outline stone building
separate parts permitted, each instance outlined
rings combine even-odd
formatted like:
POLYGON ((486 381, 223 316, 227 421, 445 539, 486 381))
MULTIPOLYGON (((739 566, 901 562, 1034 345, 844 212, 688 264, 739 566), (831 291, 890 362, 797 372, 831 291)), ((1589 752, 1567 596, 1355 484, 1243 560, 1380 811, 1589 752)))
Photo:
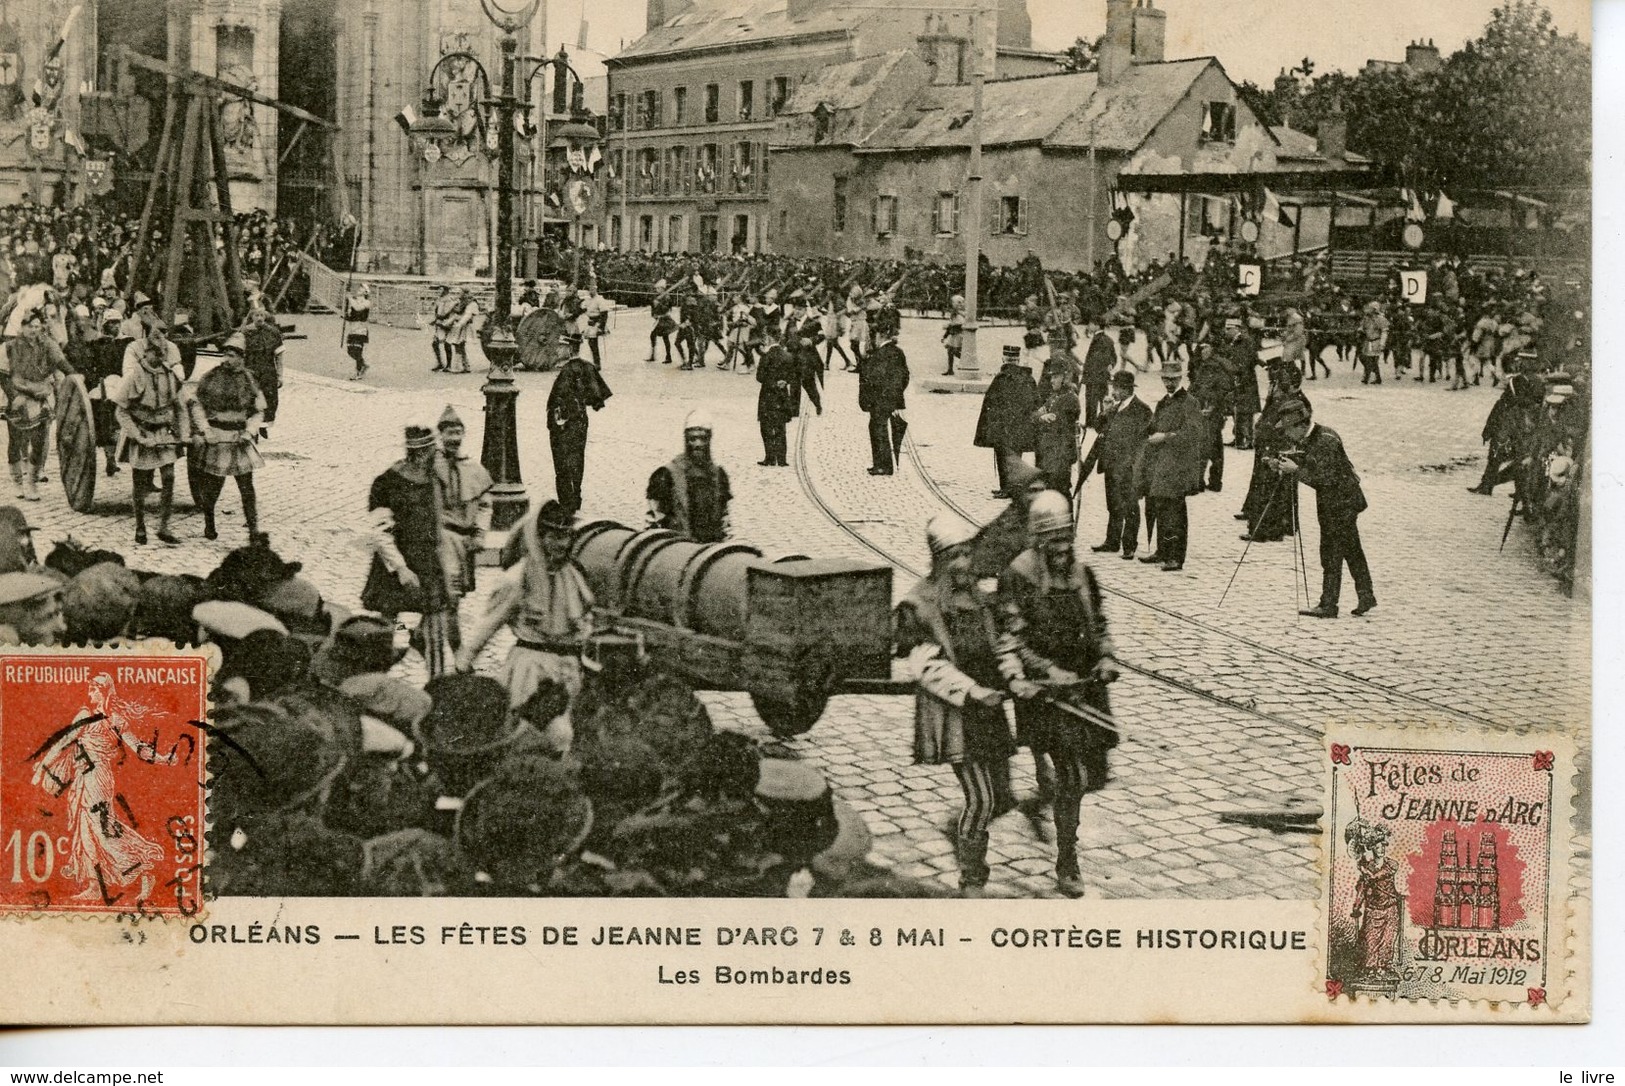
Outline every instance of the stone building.
POLYGON ((775 186, 787 179, 768 155, 778 121, 803 83, 829 67, 861 57, 908 52, 938 81, 963 81, 978 61, 989 71, 1010 74, 1057 69, 1056 57, 1033 50, 1025 0, 991 0, 975 20, 957 3, 944 3, 944 12, 890 9, 881 4, 826 0, 649 0, 647 33, 608 62, 611 130, 607 155, 616 179, 610 186, 606 239, 613 247, 653 251, 754 252, 780 247, 770 212, 775 186))
MULTIPOLYGON (((1014 264, 1031 253, 1053 268, 1086 269, 1116 253, 1130 269, 1172 253, 1200 264, 1213 237, 1227 235, 1233 223, 1234 201, 1161 195, 1116 196, 1114 181, 1121 173, 1231 173, 1324 168, 1325 161, 1294 132, 1290 147, 1255 118, 1217 58, 1165 59, 1165 14, 1146 1, 1109 0, 1107 30, 1096 69, 988 81, 983 108, 983 192, 981 249, 994 264, 1014 264), (1123 207, 1135 216, 1116 241, 1107 230, 1123 207)), ((782 111, 772 144, 777 177, 769 205, 782 249, 810 254, 889 258, 920 257, 954 263, 964 259, 968 160, 972 137, 973 87, 934 79, 923 66, 888 57, 864 57, 830 69, 803 86, 782 111)), ((1324 242, 1325 229, 1292 232, 1266 223, 1261 247, 1267 255, 1324 242)))
POLYGON ((84 117, 80 88, 94 83, 97 66, 96 4, 55 0, 12 0, 0 6, 0 203, 14 203, 24 198, 47 203, 69 198, 86 184, 86 156, 79 152, 84 117))

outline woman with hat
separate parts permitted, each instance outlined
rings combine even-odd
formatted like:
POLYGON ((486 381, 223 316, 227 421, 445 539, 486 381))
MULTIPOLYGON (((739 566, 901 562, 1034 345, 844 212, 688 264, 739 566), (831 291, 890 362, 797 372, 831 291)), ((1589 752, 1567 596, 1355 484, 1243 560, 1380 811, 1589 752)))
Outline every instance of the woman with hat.
POLYGON ((35 309, 24 314, 20 322, 22 335, 0 346, 0 385, 7 397, 8 462, 18 497, 31 501, 40 500, 37 488, 48 452, 47 439, 52 413, 51 407, 57 374, 72 375, 74 371, 62 350, 46 331, 43 313, 35 309))
POLYGON ((253 473, 264 463, 254 443, 266 410, 265 396, 246 367, 246 340, 242 333, 233 333, 222 346, 222 363, 199 380, 195 395, 188 400, 193 446, 201 473, 198 480, 198 498, 204 514, 204 538, 217 540, 216 505, 227 477, 235 479, 250 540, 258 533, 257 502, 253 473))
POLYGON ((180 542, 169 530, 175 482, 174 465, 189 438, 188 411, 182 395, 183 377, 178 349, 167 340, 165 323, 154 314, 145 320, 146 338, 132 342, 125 354, 122 383, 115 401, 116 413, 123 439, 123 460, 131 464, 137 544, 146 544, 146 496, 152 489, 155 470, 161 482, 159 541, 172 546, 180 542))
POLYGON ((896 608, 895 627, 898 651, 907 656, 916 675, 915 763, 952 765, 966 801, 956 827, 961 892, 966 896, 982 896, 990 873, 987 863, 988 828, 999 807, 1001 781, 1008 781, 1008 760, 1017 750, 1002 707, 1010 680, 1021 676, 1020 663, 1002 642, 991 602, 979 592, 973 566, 974 528, 958 518, 944 513, 927 525, 927 540, 933 561, 930 575, 916 585, 896 608))

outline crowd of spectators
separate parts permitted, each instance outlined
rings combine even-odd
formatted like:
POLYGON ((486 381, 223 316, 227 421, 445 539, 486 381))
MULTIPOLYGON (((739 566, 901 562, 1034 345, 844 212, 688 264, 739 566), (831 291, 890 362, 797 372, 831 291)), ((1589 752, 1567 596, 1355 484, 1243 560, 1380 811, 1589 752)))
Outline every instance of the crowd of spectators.
MULTIPOLYGON (((212 785, 208 891, 231 896, 939 896, 943 891, 868 865, 869 833, 818 772, 775 744, 715 728, 692 689, 629 654, 606 648, 575 701, 552 681, 516 709, 499 679, 468 672, 445 674, 421 686, 399 676, 408 641, 388 621, 335 607, 263 538, 228 554, 215 569, 195 575, 156 575, 128 568, 121 554, 62 541, 38 564, 20 511, 0 507, 0 588, 20 577, 55 580, 57 592, 0 603, 0 642, 38 645, 132 644, 146 638, 210 646, 218 655, 208 753, 212 785), (561 745, 548 723, 568 709, 574 737, 561 745)), ((143 750, 170 751, 188 724, 164 721, 143 750)))

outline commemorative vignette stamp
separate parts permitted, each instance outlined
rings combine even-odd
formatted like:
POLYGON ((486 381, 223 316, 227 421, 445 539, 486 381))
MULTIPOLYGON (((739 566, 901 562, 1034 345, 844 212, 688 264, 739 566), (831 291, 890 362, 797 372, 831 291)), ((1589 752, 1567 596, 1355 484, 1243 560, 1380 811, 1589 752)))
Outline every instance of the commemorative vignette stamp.
POLYGON ((0 913, 192 916, 200 912, 205 830, 208 658, 198 653, 87 649, 0 653, 0 913))
POLYGON ((1325 989, 1330 997, 1361 995, 1409 1001, 1483 1000, 1532 1006, 1556 1004, 1567 986, 1567 854, 1573 750, 1561 736, 1513 737, 1499 750, 1482 749, 1502 742, 1457 732, 1420 738, 1389 732, 1378 738, 1331 741, 1326 859, 1328 872, 1325 989))

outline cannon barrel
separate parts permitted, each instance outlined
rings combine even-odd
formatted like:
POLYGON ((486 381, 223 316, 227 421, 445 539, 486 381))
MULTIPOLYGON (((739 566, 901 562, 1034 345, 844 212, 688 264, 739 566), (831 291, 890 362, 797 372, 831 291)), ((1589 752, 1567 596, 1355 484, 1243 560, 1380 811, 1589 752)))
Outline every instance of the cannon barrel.
POLYGON ((577 527, 571 551, 596 596, 599 610, 617 625, 640 633, 654 662, 704 688, 747 691, 770 728, 781 735, 803 732, 818 718, 829 695, 850 681, 884 679, 890 675, 891 569, 844 560, 819 560, 796 554, 771 559, 744 542, 698 543, 664 530, 636 531, 611 521, 592 521, 577 527))

